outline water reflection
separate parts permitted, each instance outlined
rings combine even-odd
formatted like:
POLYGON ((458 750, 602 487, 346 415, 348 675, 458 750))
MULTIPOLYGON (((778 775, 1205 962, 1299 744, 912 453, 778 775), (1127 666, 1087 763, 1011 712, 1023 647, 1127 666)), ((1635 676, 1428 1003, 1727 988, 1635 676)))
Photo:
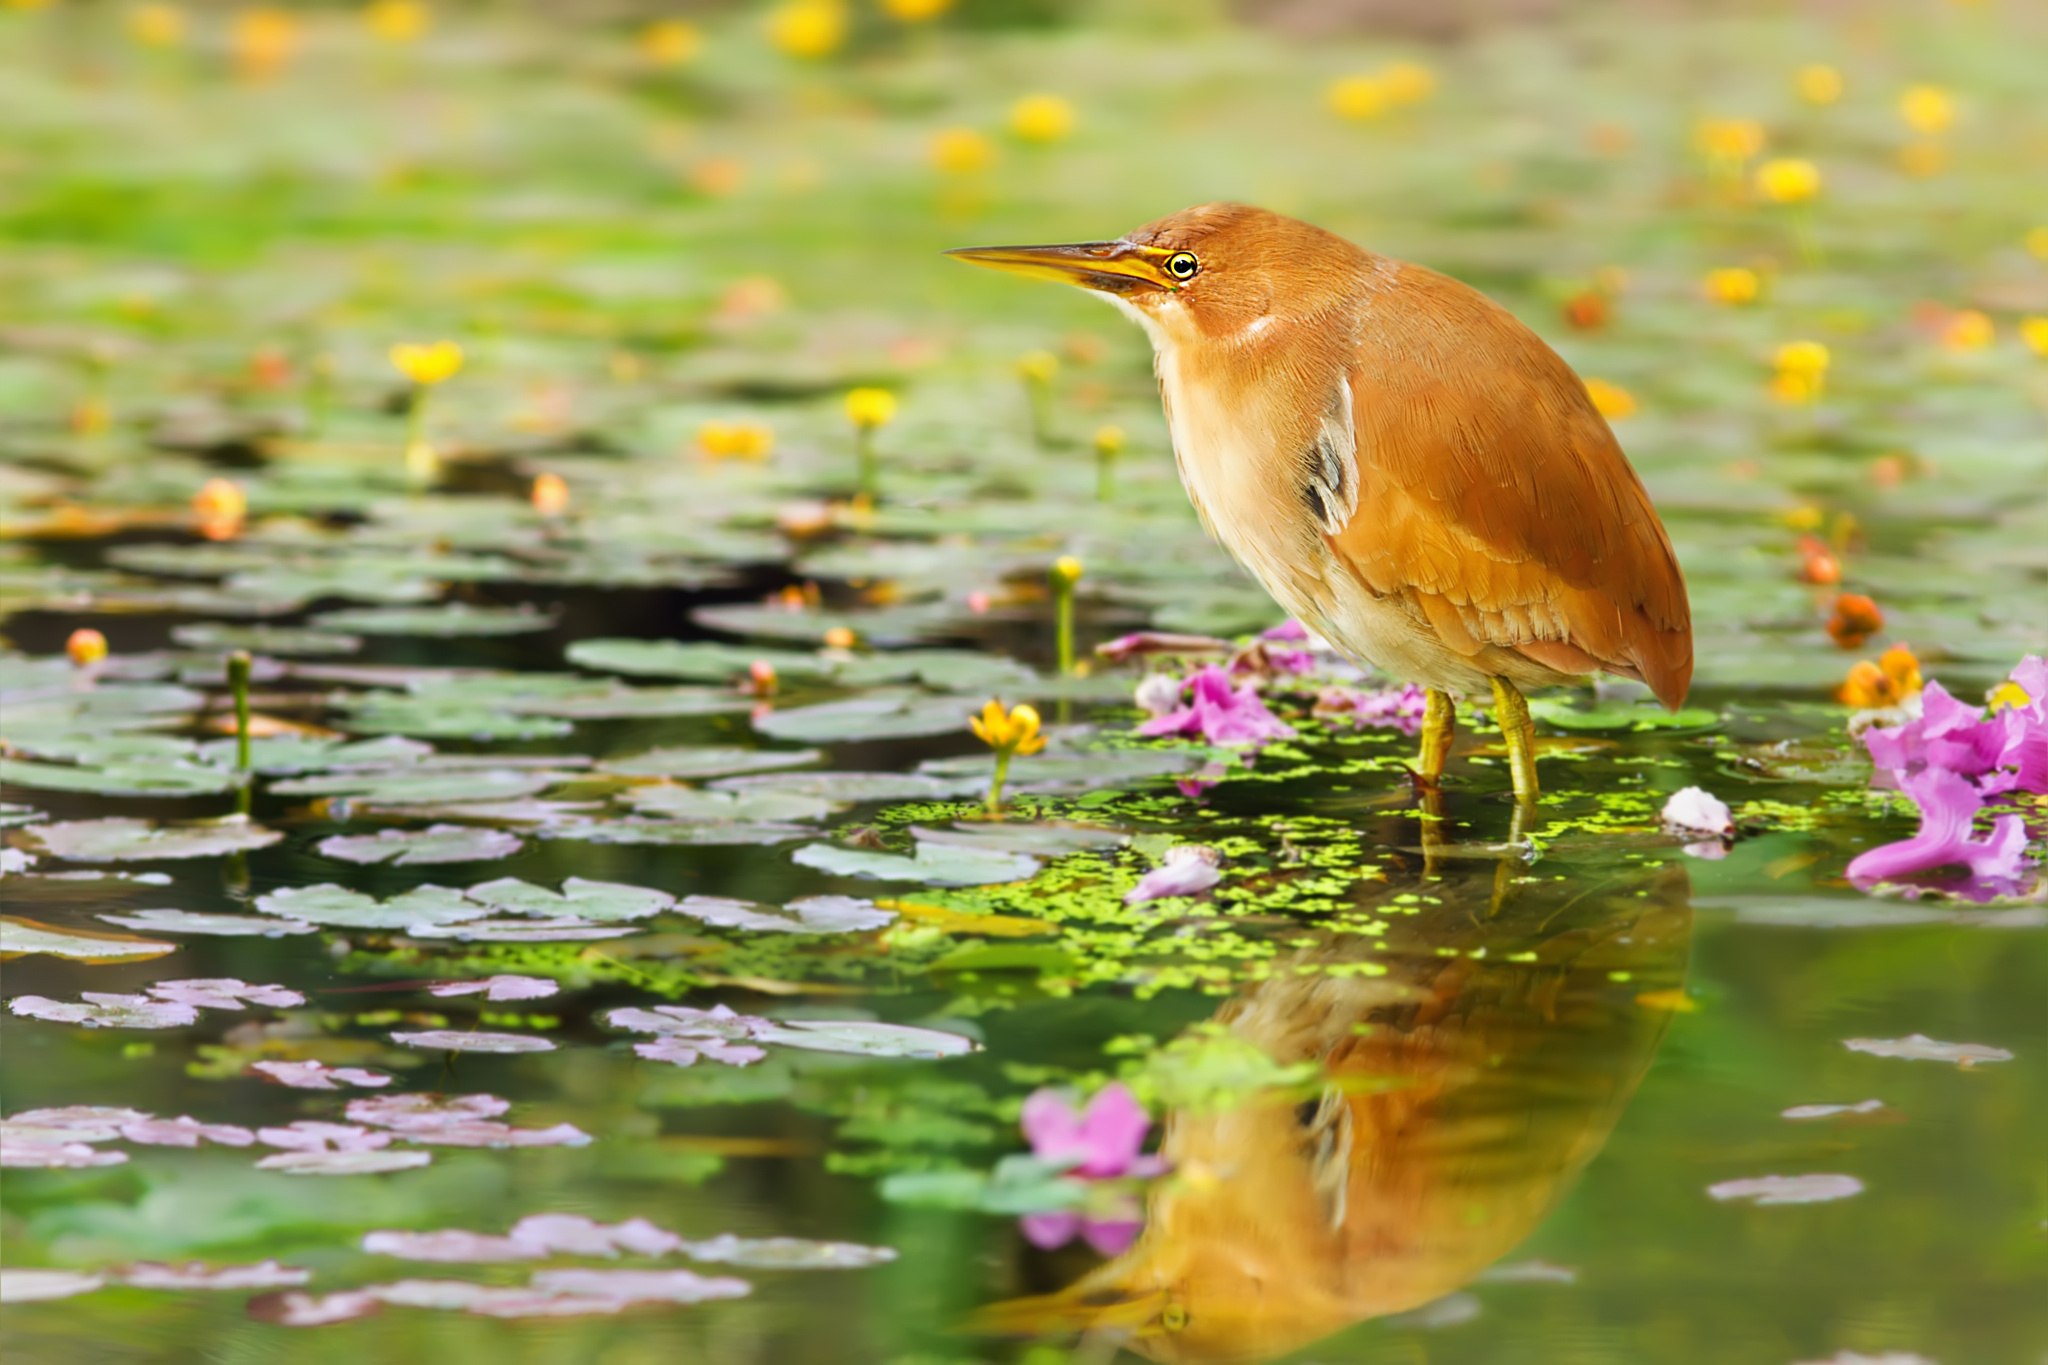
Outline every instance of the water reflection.
POLYGON ((1688 880, 1683 867, 1590 871, 1546 859, 1534 868, 1451 861, 1440 876, 1396 875, 1367 889, 1361 906, 1392 914, 1384 949, 1339 932, 1320 932, 1273 978, 1242 991, 1215 1018, 1280 1062, 1321 1061, 1327 1081, 1317 1094, 1278 1093, 1222 1111, 1170 1113, 1161 1148, 1181 1174, 1154 1189, 1143 1234, 1130 1250, 1060 1292, 993 1305, 977 1324, 987 1331, 1043 1335, 1083 1332, 1106 1358, 1118 1343, 1160 1362, 1269 1360, 1365 1319, 1408 1311, 1457 1290, 1524 1241, 1602 1147, 1657 1049, 1685 971, 1691 930, 1688 880), (1367 961, 1387 964, 1384 977, 1330 974, 1367 961))

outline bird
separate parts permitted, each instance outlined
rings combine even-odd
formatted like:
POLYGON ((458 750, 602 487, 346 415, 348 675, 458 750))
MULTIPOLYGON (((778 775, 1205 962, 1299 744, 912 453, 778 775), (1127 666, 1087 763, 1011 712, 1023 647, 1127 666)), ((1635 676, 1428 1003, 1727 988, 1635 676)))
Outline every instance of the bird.
POLYGON ((1204 527, 1284 609, 1352 660, 1422 685, 1426 696, 1415 780, 1434 789, 1450 756, 1459 699, 1492 697, 1519 806, 1541 796, 1526 689, 1580 682, 1600 670, 1642 682, 1671 710, 1683 704, 1693 671, 1690 607, 1678 559, 1648 494, 1577 373, 1531 329, 1481 291, 1432 269, 1371 252, 1312 224, 1242 203, 1208 203, 1166 216, 1116 239, 1055 245, 972 247, 946 253, 973 265, 1061 281, 1108 299, 1149 335, 1179 476, 1204 527))

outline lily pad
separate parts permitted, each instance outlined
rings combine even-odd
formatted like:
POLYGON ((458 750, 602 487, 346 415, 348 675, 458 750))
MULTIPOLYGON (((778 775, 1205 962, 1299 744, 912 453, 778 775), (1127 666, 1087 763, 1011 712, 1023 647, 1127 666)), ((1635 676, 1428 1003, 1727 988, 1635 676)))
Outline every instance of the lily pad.
POLYGON ((191 912, 179 909, 145 909, 119 914, 101 914, 98 919, 128 928, 154 932, 191 934, 226 937, 278 937, 315 932, 315 926, 307 922, 264 915, 245 915, 191 912))
POLYGON ((788 793, 709 790, 665 784, 632 787, 620 798, 641 815, 692 822, 725 822, 740 821, 783 822, 821 819, 839 808, 835 803, 815 797, 788 793))
POLYGON ((715 790, 738 792, 783 792, 850 803, 897 801, 941 800, 976 794, 986 788, 986 778, 978 784, 974 780, 914 773, 847 771, 816 771, 787 773, 769 773, 720 779, 709 784, 715 790))
POLYGON ((1666 710, 1653 702, 1603 701, 1590 706, 1577 706, 1570 699, 1558 697, 1540 697, 1529 702, 1530 715, 1537 721, 1559 729, 1590 732, 1619 731, 1640 733, 1654 731, 1694 731, 1715 728, 1720 722, 1719 713, 1701 708, 1683 708, 1675 712, 1666 710))
POLYGON ((41 790, 144 797, 178 797, 219 794, 230 790, 239 783, 235 773, 188 763, 124 763, 95 766, 60 765, 20 759, 0 758, 0 785, 41 790))
POLYGON ((285 888, 256 897, 256 907, 262 912, 288 920, 330 927, 402 931, 482 918, 488 907, 465 898, 461 892, 430 884, 384 900, 330 883, 305 887, 285 888))
POLYGON ((354 653, 362 649, 362 638, 324 629, 267 625, 239 625, 211 622, 195 622, 173 627, 172 638, 178 643, 192 649, 227 651, 240 650, 256 655, 315 656, 354 653))
POLYGON ((238 816, 218 821, 166 826, 139 819, 113 818, 39 825, 28 832, 44 853, 69 861, 116 862, 212 857, 268 847, 282 840, 283 834, 254 824, 238 816))
POLYGON ((588 668, 631 675, 679 678, 705 682, 727 681, 747 675, 756 662, 766 662, 783 678, 820 677, 828 672, 831 666, 817 655, 712 642, 683 642, 616 638, 597 638, 574 642, 565 653, 570 662, 588 668))
POLYGON ((323 856, 358 864, 388 863, 399 866, 439 864, 500 859, 518 853, 524 845, 519 836, 499 830, 437 823, 422 830, 385 829, 370 835, 335 835, 321 841, 316 850, 323 856))
POLYGON ((937 698, 922 694, 878 694, 850 699, 768 711, 755 717, 754 729, 771 738, 807 743, 865 742, 966 732, 971 709, 957 698, 937 698))
POLYGON ((527 1053, 553 1051, 557 1046, 552 1040, 532 1035, 479 1031, 429 1030, 425 1031, 395 1031, 390 1035, 393 1041, 408 1046, 426 1049, 501 1054, 527 1053))
POLYGON ((673 906, 674 896, 656 889, 570 877, 564 881, 559 893, 509 877, 471 887, 465 894, 472 900, 495 911, 546 918, 574 918, 597 923, 633 921, 650 917, 673 906))
POLYGON ((293 1175, 336 1176, 383 1174, 423 1167, 432 1163, 433 1155, 429 1152, 396 1150, 324 1150, 320 1151, 287 1151, 264 1157, 256 1163, 258 1169, 293 1175))
POLYGON ((730 898, 698 895, 687 897, 677 903, 674 911, 714 926, 754 931, 799 934, 831 934, 868 931, 886 926, 897 918, 896 912, 878 908, 873 902, 853 897, 825 896, 805 897, 778 908, 730 898))
POLYGON ((1024 855, 976 848, 919 842, 912 857, 814 842, 791 855, 796 863, 835 875, 909 882, 930 886, 972 886, 1023 880, 1035 874, 1039 865, 1035 859, 1024 855))
POLYGON ((816 830, 799 825, 745 821, 708 822, 635 819, 581 821, 547 827, 539 831, 541 838, 621 845, 714 846, 768 846, 816 836, 816 830))
POLYGON ((781 750, 704 746, 655 749, 598 764, 600 770, 630 776, 699 780, 809 766, 824 758, 818 749, 781 750))
POLYGON ((346 796, 383 806, 404 806, 435 803, 501 801, 531 796, 559 783, 571 774, 536 769, 422 765, 325 773, 315 776, 289 779, 272 784, 270 790, 277 795, 346 796))
POLYGON ((0 1269, 0 1303, 20 1303, 52 1300, 76 1296, 100 1289, 107 1283, 103 1275, 69 1270, 11 1267, 0 1269))
POLYGON ((456 602, 433 606, 404 606, 349 608, 317 614, 311 619, 316 628, 347 634, 421 636, 436 638, 471 636, 497 636, 536 632, 554 627, 554 616, 525 607, 506 608, 478 607, 456 602))
POLYGON ((702 1241, 682 1243, 681 1252, 694 1260, 764 1269, 854 1269, 889 1263, 898 1258, 894 1248, 783 1237, 767 1238, 742 1238, 728 1233, 702 1241))
POLYGON ((99 963, 149 960, 176 951, 176 945, 120 934, 63 928, 16 916, 0 915, 0 959, 29 954, 44 954, 82 962, 99 963))

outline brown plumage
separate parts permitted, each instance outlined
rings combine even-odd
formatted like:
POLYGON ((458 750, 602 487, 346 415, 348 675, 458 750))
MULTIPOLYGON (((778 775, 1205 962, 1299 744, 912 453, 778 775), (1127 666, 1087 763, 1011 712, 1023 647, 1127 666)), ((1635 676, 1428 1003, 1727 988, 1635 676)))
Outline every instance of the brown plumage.
MULTIPOLYGON (((955 253, 975 263, 1062 279, 1104 294, 1138 321, 1151 337, 1181 477, 1205 525, 1283 606, 1348 654, 1440 693, 1447 728, 1450 696, 1493 691, 1502 709, 1518 793, 1536 794, 1521 688, 1570 681, 1600 669, 1641 680, 1674 709, 1685 697, 1692 667, 1689 607, 1677 560, 1648 496, 1575 372, 1534 333, 1482 294, 1438 272, 1373 254, 1316 227, 1256 208, 1222 203, 1186 210, 1113 241, 1054 247, 985 248, 955 253)), ((1433 781, 1449 746, 1448 728, 1426 736, 1421 775, 1433 781)))

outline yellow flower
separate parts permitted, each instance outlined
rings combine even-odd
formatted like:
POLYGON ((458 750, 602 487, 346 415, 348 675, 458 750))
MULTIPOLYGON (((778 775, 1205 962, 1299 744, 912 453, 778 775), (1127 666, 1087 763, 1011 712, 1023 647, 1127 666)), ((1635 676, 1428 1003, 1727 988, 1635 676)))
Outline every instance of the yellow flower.
POLYGON ((565 480, 559 475, 552 472, 543 472, 534 478, 530 491, 530 501, 536 513, 544 518, 560 517, 568 508, 571 501, 571 492, 565 480))
POLYGON ((454 376, 462 368, 464 357, 461 346, 453 341, 443 340, 429 344, 403 343, 392 346, 389 355, 391 363, 413 383, 423 386, 435 386, 454 376))
POLYGON ((1083 575, 1083 566, 1079 560, 1072 556, 1060 556, 1053 564, 1049 572, 1049 576, 1056 586, 1070 588, 1079 582, 1083 575))
POLYGON ((1075 117, 1072 107, 1065 99, 1049 94, 1032 94, 1019 99, 1010 110, 1009 122, 1012 134, 1025 141, 1039 143, 1057 142, 1068 136, 1074 127, 1075 117))
POLYGON ((1415 104, 1427 99, 1434 93, 1437 82, 1434 72, 1429 68, 1413 62, 1402 61, 1389 64, 1378 74, 1382 92, 1389 103, 1397 106, 1415 104))
POLYGON ((856 387, 845 395, 845 411, 848 418, 858 429, 871 430, 885 425, 894 419, 897 403, 895 396, 888 390, 876 387, 856 387))
POLYGON ((973 130, 965 128, 950 128, 937 133, 930 144, 930 157, 935 167, 944 174, 959 176, 974 174, 987 168, 994 159, 995 149, 988 139, 973 130))
POLYGON ((108 642, 100 631, 90 628, 80 628, 73 631, 66 641, 65 652, 74 666, 83 668, 104 660, 109 652, 108 642))
POLYGON ((382 41, 393 43, 407 43, 415 41, 423 35, 429 23, 429 14, 425 6, 416 0, 373 0, 364 11, 365 20, 373 35, 382 41))
POLYGON ((1628 391, 1620 386, 1600 378, 1589 378, 1584 381, 1587 393, 1602 416, 1612 420, 1618 420, 1633 415, 1637 409, 1636 401, 1628 391))
POLYGON ((847 17, 843 5, 836 0, 793 0, 772 11, 768 18, 767 31, 771 43, 786 55, 802 59, 815 59, 829 55, 843 45, 847 29, 847 17))
POLYGON ((882 7, 891 18, 906 24, 927 22, 938 17, 951 8, 953 0, 882 0, 882 7))
POLYGON ((1326 101, 1332 112, 1344 119, 1358 121, 1370 120, 1382 114, 1390 103, 1390 95, 1383 81, 1371 76, 1356 75, 1337 79, 1327 88, 1326 101))
POLYGON ((1776 373, 1772 386, 1773 393, 1782 401, 1796 403, 1817 401, 1822 392, 1830 361, 1829 349, 1821 343, 1803 340, 1787 343, 1779 347, 1775 356, 1776 373))
POLYGON ((2032 700, 2027 692, 2016 682, 2008 680, 2001 683, 1988 694, 1987 701, 1991 710, 1995 712, 2008 708, 2015 708, 2029 705, 2032 700))
POLYGON ((186 32, 186 19, 183 11, 171 4, 151 3, 137 6, 129 12, 128 31, 132 39, 143 46, 162 48, 174 47, 182 42, 186 32))
POLYGON ((857 642, 857 636, 851 628, 843 625, 829 627, 822 635, 821 642, 825 648, 833 650, 851 650, 857 642))
MULTIPOLYGON (((1094 447, 1099 456, 1113 457, 1122 451, 1127 441, 1123 429, 1115 425, 1105 425, 1098 428, 1093 437, 1094 447)), ((2044 327, 2048 327, 2048 319, 2042 319, 2044 327)))
POLYGON ((231 539, 240 532, 247 515, 247 497, 241 486, 232 480, 215 477, 207 480, 192 498, 192 509, 200 532, 205 539, 217 541, 231 539))
POLYGON ((289 62, 297 47, 299 38, 299 22, 292 14, 274 7, 258 7, 237 12, 231 31, 231 44, 237 69, 244 78, 261 80, 272 77, 289 62))
POLYGON ((1948 93, 1940 87, 1927 84, 1916 84, 1903 91, 1898 104, 1899 114, 1909 127, 1923 136, 1940 135, 1951 127, 1955 119, 1954 103, 1948 93))
POLYGON ((765 424, 745 422, 726 422, 713 420, 702 423, 697 438, 700 451, 712 458, 764 459, 773 451, 773 430, 765 424))
POLYGON ((1031 755, 1045 748, 1045 739, 1040 733, 1040 718, 1034 707, 1021 703, 1006 712, 999 700, 990 700, 978 715, 970 717, 969 724, 973 734, 992 749, 1003 755, 1031 755))
POLYGON ((1876 663, 1864 659, 1853 665, 1837 694, 1837 699, 1851 706, 1865 709, 1893 707, 1922 692, 1924 684, 1918 659, 1908 645, 1898 643, 1886 651, 1876 663))
POLYGON ((1759 154, 1765 145, 1765 130, 1760 123, 1752 119, 1708 118, 1700 121, 1695 128, 1695 146, 1711 160, 1739 165, 1759 154))
POLYGON ((1899 149, 1898 160, 1902 170, 1915 178, 1928 178, 1940 174, 1946 169, 1948 158, 1946 149, 1940 141, 1923 138, 1909 141, 1899 149))
POLYGON ((2023 240, 2025 247, 2030 254, 2041 260, 2048 261, 2048 226, 2037 226, 2028 231, 2023 240))
POLYGON ((2038 355, 2048 359, 2048 316, 2031 316, 2022 320, 2019 325, 2019 332, 2026 345, 2038 355))
POLYGON ((1833 66, 1815 63, 1802 66, 1795 75, 1795 88, 1800 98, 1806 103, 1817 106, 1831 105, 1839 100, 1843 91, 1843 80, 1839 71, 1833 66))
POLYGON ((1807 201, 1816 197, 1821 190, 1821 178, 1817 167, 1810 161, 1798 158, 1778 158, 1766 162, 1756 171, 1756 189, 1764 198, 1777 203, 1794 203, 1807 201))
POLYGON ((1046 350, 1035 350, 1025 354, 1017 361, 1017 372, 1025 381, 1036 384, 1046 384, 1051 382, 1058 372, 1060 362, 1055 354, 1046 350))
POLYGON ((700 30, 686 21, 670 19, 651 22, 641 30, 636 40, 638 49, 645 60, 657 66, 678 66, 693 60, 701 50, 702 38, 700 30))
POLYGON ((1745 267, 1726 267, 1710 271, 1705 280, 1705 291, 1710 300, 1729 305, 1742 305, 1754 302, 1761 292, 1761 281, 1756 272, 1745 267))
POLYGON ((1944 323, 1940 336, 1942 345, 1953 351, 1977 351, 1989 347, 1995 339, 1995 328, 1991 319, 1980 310, 1964 309, 1954 312, 1944 323))

